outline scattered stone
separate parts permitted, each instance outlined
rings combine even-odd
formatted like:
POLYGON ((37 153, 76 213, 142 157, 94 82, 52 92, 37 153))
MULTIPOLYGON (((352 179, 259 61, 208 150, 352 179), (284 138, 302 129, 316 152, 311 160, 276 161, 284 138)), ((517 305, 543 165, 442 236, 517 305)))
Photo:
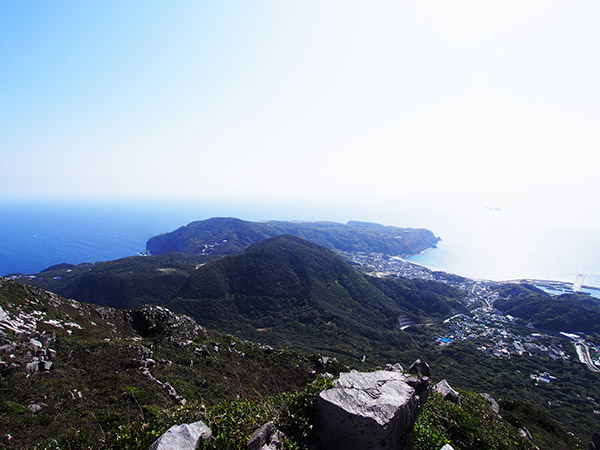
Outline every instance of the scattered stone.
POLYGON ((409 374, 410 373, 416 374, 422 377, 430 377, 430 369, 429 365, 425 362, 422 362, 420 359, 416 359, 411 365, 408 370, 409 374))
POLYGON ((39 412, 42 408, 40 404, 33 404, 29 406, 28 409, 30 413, 35 414, 39 412))
POLYGON ((487 400, 495 414, 499 414, 500 410, 500 406, 492 396, 486 393, 481 393, 480 395, 485 399, 487 400))
POLYGON ((39 363, 39 370, 47 371, 51 371, 50 370, 53 364, 53 362, 49 361, 42 361, 40 362, 39 363))
POLYGON ((185 424, 174 426, 169 429, 150 446, 148 450, 195 450, 201 442, 209 440, 212 435, 211 430, 201 421, 190 424, 185 424))
POLYGON ((403 372, 403 368, 402 367, 399 363, 394 363, 396 364, 386 364, 386 370, 391 371, 403 372))
POLYGON ((283 442, 282 441, 284 436, 285 436, 281 431, 277 430, 271 435, 271 436, 268 444, 263 445, 260 450, 281 450, 283 446, 283 442))
POLYGON ((265 445, 273 433, 275 432, 276 428, 273 422, 267 422, 259 428, 253 432, 248 441, 247 446, 248 450, 258 450, 265 445))
POLYGON ((339 378, 333 382, 334 388, 321 392, 318 399, 314 430, 326 450, 335 450, 339 449, 352 450, 370 449, 375 450, 404 450, 412 449, 412 430, 429 388, 429 380, 412 377, 404 373, 380 370, 375 372, 367 373, 356 372, 342 373, 339 378), (419 392, 411 384, 418 387, 419 392))
POLYGON ((331 357, 321 356, 318 361, 318 362, 321 366, 324 369, 331 365, 335 363, 337 363, 337 359, 335 357, 331 357))
POLYGON ((46 331, 39 337, 39 341, 43 344, 44 348, 54 344, 56 340, 56 335, 54 332, 46 331))
POLYGON ((141 359, 147 359, 152 357, 153 355, 153 351, 149 348, 143 345, 138 348, 138 355, 139 353, 141 359))
POLYGON ((519 428, 519 430, 518 431, 521 437, 529 440, 532 441, 533 439, 531 434, 527 428, 523 427, 524 428, 519 428))
POLYGON ((262 351, 268 354, 273 352, 275 350, 269 345, 262 345, 260 348, 262 351))
POLYGON ((70 391, 70 392, 72 400, 76 400, 77 398, 82 399, 83 397, 83 395, 81 391, 74 389, 76 390, 70 391))
POLYGON ((334 379, 334 375, 328 372, 326 372, 322 374, 323 378, 331 380, 334 379))
POLYGON ((454 450, 454 449, 450 444, 446 444, 439 450, 454 450))
POLYGON ((434 386, 434 390, 440 394, 443 398, 459 405, 461 404, 460 394, 451 387, 448 383, 446 379, 444 379, 438 383, 434 386))
POLYGON ((32 350, 37 351, 43 347, 42 343, 39 341, 35 339, 31 338, 27 344, 32 350))
POLYGON ((194 353, 198 356, 209 356, 210 354, 210 353, 206 345, 204 345, 200 348, 196 348, 194 351, 194 353))
POLYGON ((17 345, 14 343, 11 343, 7 344, 0 346, 0 354, 10 354, 14 352, 15 349, 16 351, 17 345))
POLYGON ((39 361, 33 361, 31 362, 26 364, 26 371, 29 373, 33 373, 38 372, 39 368, 39 361))

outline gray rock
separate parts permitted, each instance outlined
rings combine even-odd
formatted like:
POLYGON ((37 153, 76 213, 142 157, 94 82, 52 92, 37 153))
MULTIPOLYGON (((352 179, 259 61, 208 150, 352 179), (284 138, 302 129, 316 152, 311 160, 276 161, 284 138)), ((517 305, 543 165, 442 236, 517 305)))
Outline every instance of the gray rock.
POLYGON ((441 394, 444 399, 451 401, 459 405, 461 404, 460 394, 451 387, 445 379, 444 379, 438 383, 434 386, 434 390, 440 394, 441 394))
POLYGON ((530 441, 533 440, 532 436, 528 429, 524 427, 523 428, 519 428, 518 432, 522 438, 530 440, 530 441))
POLYGON ((411 365, 408 370, 409 374, 410 373, 416 374, 423 377, 430 377, 430 369, 429 365, 425 362, 424 362, 419 359, 416 359, 411 365))
POLYGON ((40 336, 39 336, 38 340, 42 343, 44 347, 47 347, 54 344, 56 340, 56 335, 54 332, 46 331, 40 336))
POLYGON ((26 371, 29 373, 33 373, 38 372, 39 368, 39 361, 33 361, 31 362, 26 364, 26 371))
POLYGON ((185 424, 173 426, 153 443, 148 450, 195 450, 201 441, 207 441, 212 435, 211 430, 201 421, 190 424, 185 424))
POLYGON ((132 323, 133 328, 144 338, 156 336, 166 337, 172 341, 178 342, 179 345, 186 346, 197 336, 200 331, 205 333, 204 329, 188 316, 178 315, 163 307, 146 305, 136 310, 130 312, 129 317, 132 323))
POLYGON ((271 436, 268 444, 263 445, 260 450, 281 450, 283 445, 282 439, 284 435, 281 431, 277 430, 271 435, 271 436))
POLYGON ((37 350, 42 348, 43 346, 41 342, 35 339, 31 338, 27 344, 32 350, 37 351, 37 350))
POLYGON ((494 412, 494 413, 499 414, 500 410, 500 406, 492 396, 486 393, 481 393, 480 395, 487 400, 491 407, 494 412))
POLYGON ((0 354, 10 354, 16 350, 17 346, 15 343, 11 343, 7 344, 0 346, 0 354))
POLYGON ((0 374, 3 373, 8 370, 8 364, 6 362, 2 361, 0 361, 0 374))
POLYGON ((439 450, 454 450, 454 449, 450 444, 446 444, 439 450))
POLYGON ((267 353, 271 353, 275 350, 269 345, 263 345, 259 348, 264 352, 267 353))
POLYGON ((337 363, 337 359, 334 357, 321 356, 318 360, 318 362, 321 366, 324 369, 335 363, 337 363))
POLYGON ((403 368, 402 367, 399 363, 394 363, 396 364, 386 364, 386 370, 393 371, 403 372, 403 368))
POLYGON ((195 348, 194 353, 198 356, 209 356, 210 354, 206 345, 204 345, 200 348, 195 348))
POLYGON ((428 390, 429 380, 419 380, 404 373, 382 370, 369 373, 350 372, 341 374, 338 380, 334 380, 334 388, 323 391, 318 398, 314 430, 326 450, 361 450, 365 449, 380 450, 399 450, 412 449, 412 429, 423 402, 421 394, 410 383, 422 390, 428 390))
POLYGON ((41 405, 37 404, 33 404, 28 407, 29 413, 30 411, 33 415, 34 414, 38 413, 42 409, 41 405))
POLYGON ((52 362, 48 361, 41 361, 39 364, 39 370, 48 371, 50 370, 53 364, 52 362))
POLYGON ((258 450, 262 448, 269 440, 271 436, 275 431, 275 425, 271 422, 267 422, 259 428, 253 432, 248 441, 247 446, 248 450, 258 450))

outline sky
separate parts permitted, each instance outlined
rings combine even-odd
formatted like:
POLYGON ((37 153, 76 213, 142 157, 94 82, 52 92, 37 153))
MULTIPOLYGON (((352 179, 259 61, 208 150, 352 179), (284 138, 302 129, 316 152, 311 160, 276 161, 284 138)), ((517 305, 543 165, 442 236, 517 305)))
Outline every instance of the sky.
POLYGON ((457 200, 501 208, 544 204, 550 208, 586 209, 599 219, 600 71, 598 55, 600 3, 596 1, 361 1, 128 1, 78 2, 4 1, 0 8, 0 199, 51 198, 177 198, 282 201, 286 199, 378 202, 407 201, 446 204, 457 200))

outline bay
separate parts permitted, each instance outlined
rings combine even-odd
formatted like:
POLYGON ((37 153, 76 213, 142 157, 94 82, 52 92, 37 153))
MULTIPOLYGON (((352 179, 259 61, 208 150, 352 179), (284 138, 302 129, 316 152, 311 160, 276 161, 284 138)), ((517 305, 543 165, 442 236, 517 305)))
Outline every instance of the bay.
POLYGON ((171 231, 192 221, 216 216, 237 217, 248 220, 278 219, 283 220, 364 220, 399 226, 426 227, 442 238, 437 247, 414 256, 410 260, 428 267, 474 278, 501 280, 528 278, 573 282, 578 274, 585 275, 585 285, 600 286, 600 269, 598 263, 600 252, 600 236, 593 222, 582 220, 557 220, 558 215, 498 209, 480 207, 427 207, 421 204, 360 204, 349 202, 345 204, 297 202, 259 202, 185 201, 31 201, 4 201, 0 203, 0 274, 33 273, 60 262, 77 263, 110 260, 134 255, 145 250, 146 240, 157 234, 171 231))

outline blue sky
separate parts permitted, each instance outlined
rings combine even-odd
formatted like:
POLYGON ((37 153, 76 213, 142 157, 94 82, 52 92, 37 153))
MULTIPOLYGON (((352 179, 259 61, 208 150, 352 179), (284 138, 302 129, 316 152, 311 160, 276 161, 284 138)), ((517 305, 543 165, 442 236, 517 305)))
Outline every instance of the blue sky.
POLYGON ((162 2, 123 1, 80 2, 12 1, 0 5, 0 153, 4 168, 0 183, 0 198, 165 198, 282 200, 286 199, 379 202, 402 200, 441 202, 458 198, 475 204, 526 207, 532 203, 592 210, 597 213, 600 94, 600 63, 597 57, 599 4, 594 1, 508 1, 354 2, 350 1, 162 2))

